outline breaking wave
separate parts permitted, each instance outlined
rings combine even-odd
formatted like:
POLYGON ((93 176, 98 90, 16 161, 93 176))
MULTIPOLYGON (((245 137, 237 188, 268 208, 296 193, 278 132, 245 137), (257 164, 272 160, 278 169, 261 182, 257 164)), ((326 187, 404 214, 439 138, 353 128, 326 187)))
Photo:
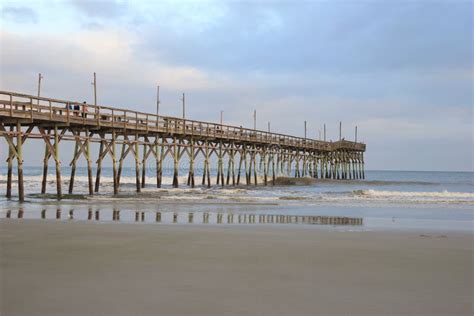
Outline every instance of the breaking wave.
POLYGON ((440 192, 416 192, 394 191, 376 190, 370 189, 368 190, 356 190, 352 191, 353 195, 360 198, 382 200, 395 200, 399 201, 428 202, 469 202, 474 203, 474 193, 466 192, 449 192, 445 190, 440 192))

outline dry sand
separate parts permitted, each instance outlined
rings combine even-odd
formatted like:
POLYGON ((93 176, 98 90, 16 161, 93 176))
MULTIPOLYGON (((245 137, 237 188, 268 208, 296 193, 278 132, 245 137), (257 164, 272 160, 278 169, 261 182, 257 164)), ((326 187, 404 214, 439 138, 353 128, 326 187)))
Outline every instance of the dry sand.
POLYGON ((473 315, 473 234, 452 233, 392 232, 341 232, 313 227, 211 226, 60 222, 29 220, 1 220, 0 224, 1 252, 1 265, 0 312, 2 316, 25 315, 293 315, 473 315))

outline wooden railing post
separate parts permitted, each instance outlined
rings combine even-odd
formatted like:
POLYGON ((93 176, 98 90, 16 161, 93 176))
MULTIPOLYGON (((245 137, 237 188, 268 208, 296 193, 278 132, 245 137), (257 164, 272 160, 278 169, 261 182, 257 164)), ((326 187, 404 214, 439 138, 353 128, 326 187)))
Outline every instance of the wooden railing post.
POLYGON ((11 93, 10 96, 10 116, 13 116, 13 97, 11 93))
POLYGON ((70 115, 70 103, 68 102, 66 102, 66 108, 67 122, 69 125, 70 115))
POLYGON ((34 99, 30 98, 30 119, 32 123, 33 121, 33 100, 34 99))

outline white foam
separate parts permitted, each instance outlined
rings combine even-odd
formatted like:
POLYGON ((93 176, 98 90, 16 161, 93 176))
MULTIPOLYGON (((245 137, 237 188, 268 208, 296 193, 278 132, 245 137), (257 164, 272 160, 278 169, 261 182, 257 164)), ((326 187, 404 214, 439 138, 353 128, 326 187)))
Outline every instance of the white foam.
POLYGON ((445 190, 440 192, 415 192, 411 191, 407 192, 401 191, 387 191, 368 189, 370 190, 358 190, 353 192, 357 195, 372 197, 406 197, 411 198, 415 197, 432 198, 447 198, 470 199, 474 199, 474 193, 464 192, 449 192, 445 190))
POLYGON ((443 191, 428 192, 408 191, 396 191, 376 190, 371 189, 367 190, 359 190, 353 191, 354 198, 365 200, 392 201, 407 203, 411 202, 418 203, 474 203, 474 193, 468 192, 450 192, 445 190, 443 191))

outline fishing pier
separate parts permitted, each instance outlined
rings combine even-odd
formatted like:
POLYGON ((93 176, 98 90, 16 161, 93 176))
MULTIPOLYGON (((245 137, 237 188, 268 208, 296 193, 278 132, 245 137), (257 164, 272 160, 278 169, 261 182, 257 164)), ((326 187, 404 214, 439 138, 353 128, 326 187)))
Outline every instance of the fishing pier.
POLYGON ((156 165, 156 187, 161 188, 165 161, 171 161, 173 165, 173 187, 179 187, 178 178, 180 171, 180 162, 186 161, 187 166, 184 171, 187 176, 187 185, 193 188, 200 179, 201 185, 211 187, 211 162, 217 171, 216 185, 264 185, 275 184, 277 176, 294 177, 308 177, 326 179, 363 179, 365 144, 342 139, 332 142, 317 140, 234 126, 140 112, 124 109, 42 97, 4 91, 0 91, 0 136, 4 137, 8 145, 8 149, 7 170, 7 199, 12 197, 13 163, 17 163, 18 191, 19 201, 24 201, 23 165, 24 161, 23 148, 29 139, 38 139, 44 142, 43 178, 41 193, 46 194, 48 163, 51 158, 55 165, 57 198, 61 200, 63 189, 61 166, 60 143, 66 141, 75 142, 75 148, 70 158, 71 173, 69 177, 68 193, 73 194, 77 160, 84 157, 87 163, 88 193, 92 195, 100 190, 102 166, 105 159, 110 159, 113 171, 113 192, 118 195, 124 160, 129 155, 134 156, 137 193, 145 186, 147 165, 151 161, 156 165), (91 143, 99 143, 99 152, 95 156, 91 150, 91 143), (96 164, 94 180, 92 163, 96 164))

